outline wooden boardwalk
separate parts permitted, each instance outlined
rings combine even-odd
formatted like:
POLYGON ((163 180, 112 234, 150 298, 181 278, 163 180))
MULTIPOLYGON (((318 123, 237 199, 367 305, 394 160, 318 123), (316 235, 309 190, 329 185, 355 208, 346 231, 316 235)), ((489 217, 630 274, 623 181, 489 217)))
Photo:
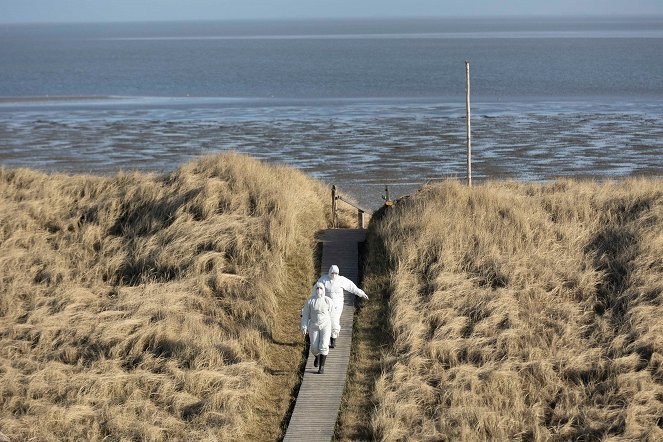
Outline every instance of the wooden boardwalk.
MULTIPOLYGON (((344 306, 341 318, 341 331, 336 343, 336 348, 330 350, 325 366, 325 373, 321 375, 317 374, 317 369, 313 365, 313 354, 309 354, 303 379, 284 440, 285 442, 298 441, 328 441, 332 439, 345 383, 350 353, 354 311, 354 295, 346 292, 344 306)), ((358 243, 365 240, 366 231, 362 229, 333 229, 325 231, 321 237, 323 247, 320 274, 327 274, 329 267, 334 264, 339 266, 340 274, 358 283, 358 243)))

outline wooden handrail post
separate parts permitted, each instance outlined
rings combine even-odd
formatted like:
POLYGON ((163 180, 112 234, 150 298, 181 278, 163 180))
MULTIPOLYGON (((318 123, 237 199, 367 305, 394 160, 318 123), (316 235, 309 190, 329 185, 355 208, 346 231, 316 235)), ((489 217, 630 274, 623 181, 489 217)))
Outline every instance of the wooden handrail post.
POLYGON ((364 217, 365 212, 361 209, 358 209, 358 224, 359 228, 364 229, 365 229, 365 215, 364 217))
POLYGON ((336 228, 337 226, 337 203, 336 186, 332 184, 332 228, 336 228))

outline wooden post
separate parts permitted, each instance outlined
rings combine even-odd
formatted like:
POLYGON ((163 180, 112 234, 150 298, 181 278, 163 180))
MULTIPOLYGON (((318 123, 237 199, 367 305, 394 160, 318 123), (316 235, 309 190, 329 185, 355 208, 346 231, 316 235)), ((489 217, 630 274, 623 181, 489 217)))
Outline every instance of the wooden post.
POLYGON ((337 226, 337 203, 336 186, 332 184, 332 228, 336 228, 337 226))
POLYGON ((467 139, 467 178, 468 186, 471 187, 472 185, 471 157, 471 123, 470 100, 470 63, 466 59, 465 63, 466 69, 466 117, 467 139))
POLYGON ((364 229, 365 229, 365 221, 364 212, 362 209, 358 209, 358 224, 359 228, 364 229))

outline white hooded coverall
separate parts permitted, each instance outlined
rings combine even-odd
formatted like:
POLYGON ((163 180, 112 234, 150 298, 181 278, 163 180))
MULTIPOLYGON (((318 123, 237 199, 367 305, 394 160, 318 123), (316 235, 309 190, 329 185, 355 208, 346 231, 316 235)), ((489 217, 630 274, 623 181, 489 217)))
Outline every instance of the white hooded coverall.
POLYGON ((331 299, 325 296, 325 290, 324 285, 318 283, 314 288, 315 292, 307 301, 302 310, 301 328, 304 335, 308 331, 310 342, 310 348, 315 357, 321 354, 326 356, 329 352, 329 344, 331 332, 331 326, 333 306, 331 299))
POLYGON ((333 301, 334 305, 334 310, 332 316, 332 325, 331 338, 337 338, 341 329, 340 322, 341 315, 344 303, 344 296, 343 289, 357 296, 367 299, 369 298, 364 291, 360 289, 349 279, 340 275, 338 266, 332 265, 329 270, 328 275, 324 275, 319 278, 316 285, 322 283, 325 288, 325 295, 333 301))

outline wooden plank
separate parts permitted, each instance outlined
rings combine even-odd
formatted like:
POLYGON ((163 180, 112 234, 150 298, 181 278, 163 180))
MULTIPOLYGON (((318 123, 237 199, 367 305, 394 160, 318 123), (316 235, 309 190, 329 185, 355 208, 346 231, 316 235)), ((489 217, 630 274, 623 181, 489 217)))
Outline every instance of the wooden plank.
MULTIPOLYGON (((313 366, 313 354, 309 354, 302 382, 293 412, 284 438, 284 442, 307 441, 328 441, 332 439, 345 383, 349 361, 354 313, 354 295, 346 292, 341 320, 341 332, 336 343, 336 348, 330 350, 325 367, 325 373, 321 375, 317 374, 317 368, 313 366)), ((358 280, 358 243, 365 240, 366 231, 362 229, 332 229, 324 232, 320 237, 323 247, 320 274, 327 274, 329 267, 334 264, 339 266, 340 274, 350 279, 356 284, 358 280)))

